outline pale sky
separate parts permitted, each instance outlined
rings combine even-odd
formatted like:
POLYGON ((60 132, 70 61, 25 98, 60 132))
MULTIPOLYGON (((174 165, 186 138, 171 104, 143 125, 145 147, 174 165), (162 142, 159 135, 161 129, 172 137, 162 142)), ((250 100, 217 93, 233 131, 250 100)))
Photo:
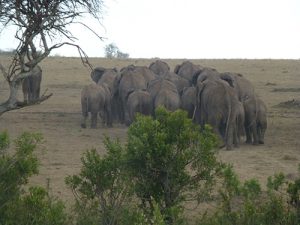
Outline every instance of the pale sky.
MULTIPOLYGON (((281 58, 300 59, 300 0, 104 0, 106 6, 101 25, 92 19, 86 19, 85 23, 95 30, 99 35, 106 38, 104 42, 99 40, 94 34, 84 27, 77 25, 71 28, 74 35, 79 38, 77 42, 90 57, 104 57, 104 46, 112 42, 117 45, 122 52, 129 54, 131 58, 245 58, 281 58)), ((0 49, 12 48, 17 45, 13 41, 14 35, 8 31, 0 33, 0 49)), ((54 52, 63 56, 78 56, 77 50, 67 47, 54 52)))

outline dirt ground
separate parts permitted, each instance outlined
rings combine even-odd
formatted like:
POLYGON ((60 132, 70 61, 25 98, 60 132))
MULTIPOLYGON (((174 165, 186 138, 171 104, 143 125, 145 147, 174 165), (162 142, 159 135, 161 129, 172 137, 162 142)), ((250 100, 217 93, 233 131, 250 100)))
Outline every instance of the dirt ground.
MULTIPOLYGON (((66 186, 64 182, 65 177, 79 172, 81 165, 80 159, 86 150, 94 148, 101 153, 106 153, 102 142, 105 135, 126 141, 126 133, 127 129, 124 125, 115 124, 113 128, 103 128, 100 123, 97 129, 81 129, 80 124, 81 114, 80 93, 83 86, 92 82, 90 78, 90 70, 82 65, 79 58, 50 57, 42 63, 43 74, 42 87, 42 92, 53 93, 51 98, 39 105, 5 113, 0 118, 0 132, 7 130, 13 139, 25 131, 41 132, 45 140, 37 153, 40 160, 40 173, 30 179, 30 184, 46 185, 49 179, 52 194, 68 202, 72 202, 73 196, 71 192, 66 186)), ((241 59, 233 60, 206 60, 190 60, 200 65, 213 67, 222 72, 227 71, 241 73, 254 84, 256 91, 266 104, 268 108, 268 126, 264 145, 256 146, 242 144, 240 148, 229 151, 221 149, 218 156, 221 160, 232 164, 241 179, 256 178, 263 183, 267 181, 267 177, 277 172, 283 172, 293 179, 297 174, 297 170, 300 157, 300 106, 293 107, 292 103, 300 100, 300 62, 296 60, 245 60, 241 59), (276 105, 284 102, 290 103, 287 108, 283 103, 280 108, 276 105)), ((140 59, 112 60, 100 58, 91 58, 90 61, 93 66, 113 67, 121 68, 129 64, 142 65, 148 65, 156 59, 140 59)), ((0 77, 0 102, 6 101, 8 94, 8 88, 2 77, 0 77)), ((166 59, 172 70, 175 66, 184 60, 170 60, 166 59)), ((8 57, 0 56, 0 63, 7 65, 9 61, 8 57)), ((20 92, 20 100, 23 97, 20 92)))

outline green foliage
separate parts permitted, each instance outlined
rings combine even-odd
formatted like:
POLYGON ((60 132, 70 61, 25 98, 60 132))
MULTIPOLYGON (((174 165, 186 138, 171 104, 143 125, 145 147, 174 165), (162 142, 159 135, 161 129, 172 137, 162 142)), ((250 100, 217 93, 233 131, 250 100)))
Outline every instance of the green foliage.
POLYGON ((152 216, 154 208, 152 204, 152 199, 157 203, 165 220, 170 223, 174 223, 175 214, 179 214, 182 210, 180 209, 184 201, 193 199, 200 201, 206 199, 210 192, 215 182, 215 176, 220 166, 215 157, 216 138, 208 126, 201 133, 199 127, 188 118, 186 112, 180 110, 173 112, 169 112, 163 108, 156 109, 156 120, 151 117, 138 116, 136 120, 130 127, 128 133, 127 158, 129 172, 135 187, 135 192, 143 204, 143 208, 152 216))
POLYGON ((79 175, 75 175, 67 177, 66 180, 67 185, 76 193, 76 200, 77 202, 75 212, 79 213, 77 219, 77 224, 119 224, 124 207, 125 199, 127 202, 130 195, 130 187, 128 177, 125 172, 124 165, 124 151, 119 141, 112 141, 108 138, 106 138, 104 143, 107 150, 107 154, 103 156, 100 156, 95 149, 88 151, 82 158, 82 162, 83 166, 79 175))
POLYGON ((10 142, 9 140, 9 136, 7 131, 3 131, 5 132, 0 133, 0 154, 9 147, 10 142))
POLYGON ((4 224, 9 224, 28 225, 26 224, 39 225, 41 224, 46 225, 65 225, 67 221, 67 216, 64 212, 64 204, 60 201, 50 198, 47 191, 41 187, 29 187, 29 193, 23 196, 18 200, 9 205, 7 218, 4 224))
POLYGON ((36 150, 37 146, 42 140, 42 135, 35 133, 31 133, 25 132, 14 141, 15 145, 15 149, 10 155, 8 151, 7 152, 10 141, 7 132, 5 132, 0 134, 0 145, 2 150, 7 150, 0 155, 0 224, 11 225, 17 224, 20 225, 31 224, 35 225, 44 224, 66 224, 66 216, 64 212, 64 205, 60 202, 55 200, 50 197, 45 189, 37 187, 30 188, 27 195, 23 187, 28 182, 28 178, 33 175, 38 173, 38 160, 34 152, 36 150))
MULTIPOLYGON (((204 214, 200 221, 199 220, 198 225, 229 225, 233 224, 242 225, 271 225, 275 224, 294 225, 299 224, 299 216, 297 216, 297 210, 292 208, 291 205, 286 203, 286 196, 283 191, 284 189, 283 185, 286 184, 285 178, 282 173, 273 175, 275 177, 269 177, 267 186, 268 190, 267 192, 263 192, 258 181, 254 179, 247 180, 242 185, 234 173, 231 166, 226 166, 223 171, 224 184, 221 188, 220 192, 221 194, 221 208, 216 211, 213 215, 204 214)), ((289 183, 288 187, 293 186, 290 184, 297 184, 293 182, 289 183)), ((286 192, 289 193, 289 187, 286 192)))

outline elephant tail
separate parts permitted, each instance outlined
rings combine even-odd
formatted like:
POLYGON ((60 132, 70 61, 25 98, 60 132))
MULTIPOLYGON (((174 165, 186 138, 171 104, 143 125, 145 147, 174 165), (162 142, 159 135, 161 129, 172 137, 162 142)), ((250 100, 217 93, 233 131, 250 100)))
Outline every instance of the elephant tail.
POLYGON ((127 102, 129 97, 135 90, 134 89, 130 89, 132 90, 128 91, 125 97, 125 101, 127 102))
POLYGON ((229 129, 230 119, 232 115, 231 116, 232 112, 232 108, 231 99, 227 90, 225 86, 223 85, 225 84, 222 84, 224 89, 225 89, 225 99, 227 104, 228 102, 228 113, 226 123, 225 136, 224 134, 226 143, 228 141, 226 140, 230 137, 228 137, 229 133, 229 129))

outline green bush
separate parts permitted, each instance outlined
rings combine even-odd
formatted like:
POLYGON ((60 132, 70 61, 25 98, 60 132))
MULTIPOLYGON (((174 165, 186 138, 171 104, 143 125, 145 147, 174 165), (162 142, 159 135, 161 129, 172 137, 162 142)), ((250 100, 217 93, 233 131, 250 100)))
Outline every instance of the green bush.
POLYGON ((66 180, 67 185, 76 193, 75 220, 77 224, 119 224, 123 215, 126 211, 125 206, 129 202, 130 194, 130 184, 124 165, 124 150, 118 140, 117 141, 113 141, 108 138, 106 138, 104 143, 107 150, 107 154, 101 157, 96 151, 95 149, 89 151, 85 153, 81 160, 83 165, 80 174, 67 177, 66 180))
POLYGON ((205 127, 200 133, 200 127, 192 122, 192 120, 187 118, 187 113, 181 110, 170 112, 163 108, 156 109, 156 118, 142 116, 138 116, 135 122, 129 127, 128 134, 128 141, 126 158, 130 175, 134 184, 134 188, 135 193, 140 200, 145 213, 151 216, 154 212, 153 199, 157 204, 163 217, 167 223, 174 224, 180 220, 182 212, 183 203, 188 200, 196 200, 199 202, 208 198, 215 182, 215 176, 220 167, 215 156, 217 143, 216 138, 209 127, 205 127))
POLYGON ((214 213, 212 215, 204 214, 197 224, 200 225, 229 225, 233 224, 240 225, 293 225, 300 224, 299 215, 299 208, 293 204, 295 198, 299 199, 299 186, 296 187, 299 182, 299 179, 293 182, 287 181, 285 180, 285 176, 281 173, 268 178, 267 191, 262 191, 261 187, 256 179, 247 180, 242 185, 233 171, 231 166, 224 167, 223 174, 224 182, 219 192, 221 199, 220 203, 221 207, 214 213))
POLYGON ((42 140, 42 136, 39 134, 25 132, 14 141, 15 145, 15 149, 12 153, 8 151, 12 149, 8 149, 10 141, 7 132, 0 133, 0 146, 1 150, 0 159, 0 225, 15 225, 30 224, 37 225, 44 224, 48 225, 53 224, 53 225, 66 224, 67 221, 63 203, 51 198, 46 190, 40 187, 33 187, 29 188, 29 194, 25 191, 24 187, 28 182, 28 178, 33 175, 38 173, 38 160, 34 152, 36 150, 37 146, 42 140))

